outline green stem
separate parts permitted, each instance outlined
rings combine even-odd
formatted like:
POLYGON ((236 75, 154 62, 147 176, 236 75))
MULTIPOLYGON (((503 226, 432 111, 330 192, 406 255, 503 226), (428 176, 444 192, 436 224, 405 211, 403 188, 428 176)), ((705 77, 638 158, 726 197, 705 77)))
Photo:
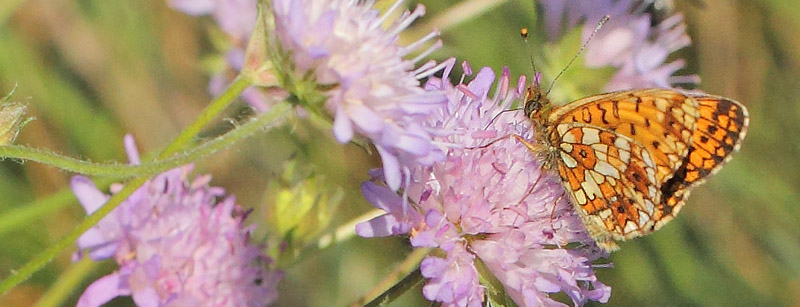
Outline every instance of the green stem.
POLYGON ((255 127, 245 131, 233 131, 224 136, 204 143, 190 151, 172 158, 139 165, 113 164, 99 164, 60 155, 49 151, 16 145, 0 146, 0 158, 8 158, 26 160, 38 162, 65 170, 86 175, 97 176, 107 176, 117 178, 123 178, 141 175, 153 175, 183 165, 214 153, 231 145, 243 137, 247 137, 259 128, 255 127))
MULTIPOLYGON (((69 188, 65 188, 41 200, 23 205, 4 213, 0 218, 0 237, 6 233, 24 226, 28 226, 39 217, 57 212, 67 205, 74 202, 75 197, 69 188)), ((102 188, 106 187, 110 184, 110 180, 106 179, 107 182, 102 182, 97 185, 102 188)))
POLYGON ((192 142, 192 141, 201 131, 205 126, 215 118, 237 97, 251 84, 250 79, 238 75, 225 91, 216 99, 209 104, 202 112, 195 121, 185 128, 172 143, 159 154, 157 160, 166 158, 176 153, 192 142))
POLYGON ((171 159, 140 165, 133 165, 114 163, 94 163, 65 156, 49 151, 17 145, 8 145, 6 146, 0 146, 0 158, 7 158, 31 161, 37 162, 71 172, 92 176, 106 176, 119 179, 128 177, 157 174, 164 171, 190 162, 193 158, 201 153, 193 152, 189 154, 171 159))
POLYGON ((302 250, 299 255, 290 255, 288 260, 283 260, 288 257, 276 257, 277 261, 276 267, 285 270, 289 269, 300 263, 309 257, 316 254, 320 251, 339 244, 348 240, 356 236, 355 229, 356 224, 372 219, 385 213, 384 210, 374 209, 338 226, 337 228, 319 237, 315 244, 311 244, 302 250))
POLYGON ((423 280, 418 267, 421 262, 433 249, 427 248, 417 248, 412 251, 401 264, 388 274, 367 293, 351 306, 368 306, 384 306, 415 286, 423 280), (406 275, 402 280, 397 281, 400 277, 406 275))
MULTIPOLYGON (((276 105, 268 112, 246 123, 224 135, 203 143, 190 152, 171 159, 138 166, 132 166, 125 168, 121 165, 115 166, 121 169, 140 170, 142 174, 154 174, 186 164, 192 161, 196 161, 227 148, 275 122, 276 118, 286 112, 289 108, 288 104, 283 103, 276 105)), ((75 199, 70 189, 65 189, 46 200, 26 205, 0 215, 0 236, 21 226, 27 225, 40 216, 56 211, 61 207, 75 199)), ((95 173, 91 175, 99 175, 95 173)))
POLYGON ((93 272, 93 270, 100 266, 100 262, 93 261, 89 256, 84 258, 70 266, 67 270, 61 273, 55 283, 48 288, 46 292, 43 293, 34 306, 37 307, 50 307, 67 305, 64 303, 73 293, 76 288, 80 287, 86 277, 93 272))
MULTIPOLYGON (((39 270, 64 250, 74 243, 78 237, 97 223, 126 199, 149 179, 148 177, 140 177, 132 180, 120 191, 112 196, 106 203, 80 223, 63 238, 25 264, 19 270, 13 271, 12 275, 0 283, 0 295, 4 294, 9 290, 28 278, 35 272, 39 270)), ((224 93, 210 104, 193 123, 183 130, 176 140, 160 153, 159 158, 168 157, 179 151, 189 144, 205 125, 215 118, 228 105, 250 84, 249 80, 238 76, 224 93)), ((274 120, 282 114, 291 108, 285 104, 278 104, 268 112, 258 117, 265 122, 270 122, 266 119, 274 120)))
POLYGON ((386 306, 407 291, 423 282, 423 277, 419 269, 416 269, 390 288, 369 302, 363 305, 369 307, 382 306, 386 306))
POLYGON ((108 202, 80 223, 63 238, 52 245, 22 266, 19 270, 12 271, 12 275, 0 283, 0 294, 4 294, 9 290, 30 277, 34 272, 38 271, 64 250, 70 246, 76 241, 78 237, 93 226, 114 209, 125 199, 129 196, 139 187, 145 183, 148 179, 147 177, 141 177, 133 180, 124 188, 118 193, 111 197, 108 202))
POLYGON ((374 209, 355 218, 346 223, 339 226, 333 231, 322 236, 317 240, 316 249, 321 250, 350 239, 355 236, 355 226, 359 223, 367 221, 386 213, 384 210, 374 209))

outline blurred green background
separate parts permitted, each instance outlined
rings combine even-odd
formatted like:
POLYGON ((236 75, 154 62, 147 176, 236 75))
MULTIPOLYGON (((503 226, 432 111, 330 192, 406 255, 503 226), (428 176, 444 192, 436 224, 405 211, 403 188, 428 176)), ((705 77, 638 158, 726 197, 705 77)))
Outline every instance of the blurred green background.
MULTIPOLYGON (((622 250, 611 255, 614 269, 597 269, 600 280, 612 287, 611 305, 709 305, 713 306, 800 305, 800 136, 800 6, 789 0, 676 0, 676 10, 685 16, 693 45, 672 55, 688 60, 683 74, 699 74, 703 91, 737 99, 750 109, 751 126, 741 151, 719 174, 694 191, 682 213, 671 224, 652 235, 622 244, 622 250)), ((0 2, 0 97, 18 85, 13 101, 25 101, 37 120, 26 126, 17 142, 99 162, 126 161, 121 145, 124 132, 134 134, 142 152, 153 152, 165 146, 212 99, 207 92, 207 58, 215 52, 209 33, 215 28, 210 18, 194 18, 169 9, 163 0, 131 1, 4 0, 0 2)), ((330 132, 298 120, 258 136, 243 144, 198 163, 198 172, 213 174, 215 184, 236 195, 241 205, 258 208, 264 205, 266 185, 281 172, 285 161, 294 157, 346 192, 332 225, 337 226, 371 209, 357 189, 370 168, 379 166, 379 159, 356 146, 336 144, 330 132)), ((0 164, 0 279, 60 238, 84 217, 84 212, 67 190, 70 174, 37 164, 6 160, 0 164)), ((511 66, 513 76, 530 73, 528 54, 518 36, 519 27, 536 25, 534 5, 530 0, 424 1, 429 13, 406 34, 408 42, 435 28, 441 29, 445 47, 433 55, 440 60, 450 56, 469 61, 474 68, 489 65, 498 73, 503 65, 511 66)), ((355 301, 403 260, 410 249, 401 238, 371 239, 355 238, 306 258, 292 267, 279 287, 281 306, 320 306, 348 304, 355 301)), ((0 305, 72 304, 91 281, 115 269, 113 263, 72 263, 69 250, 0 300, 0 305)), ((417 287, 397 301, 397 305, 425 304, 417 287)), ((247 222, 263 224, 263 217, 253 214, 247 222)), ((569 74, 559 82, 582 82, 569 74)), ((132 305, 130 300, 117 299, 115 305, 132 305)), ((226 129, 224 121, 216 129, 226 129)))

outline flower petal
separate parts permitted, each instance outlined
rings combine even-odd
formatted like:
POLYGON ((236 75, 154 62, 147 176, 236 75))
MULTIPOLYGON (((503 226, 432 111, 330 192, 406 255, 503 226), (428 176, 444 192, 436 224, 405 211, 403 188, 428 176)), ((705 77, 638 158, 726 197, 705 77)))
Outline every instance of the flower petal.
POLYGON ((83 292, 76 305, 78 307, 91 307, 100 306, 108 302, 118 296, 126 296, 131 294, 130 290, 120 278, 120 273, 113 273, 100 278, 93 283, 83 292))
POLYGON ((109 200, 109 196, 99 191, 92 181, 86 177, 80 176, 73 176, 71 180, 71 187, 75 195, 88 214, 91 214, 109 200))

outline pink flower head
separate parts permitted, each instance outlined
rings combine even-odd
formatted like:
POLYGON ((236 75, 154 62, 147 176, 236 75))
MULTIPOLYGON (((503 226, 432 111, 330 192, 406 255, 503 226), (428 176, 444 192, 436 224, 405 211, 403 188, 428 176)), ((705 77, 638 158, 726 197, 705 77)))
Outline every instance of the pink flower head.
MULTIPOLYGON (((503 285, 507 294, 519 305, 562 305, 549 297, 549 293, 564 292, 578 305, 590 300, 606 302, 610 295, 610 288, 599 282, 594 274, 592 262, 606 255, 595 246, 569 201, 558 177, 543 171, 540 162, 523 143, 507 136, 515 134, 531 141, 534 132, 528 119, 520 112, 503 112, 522 95, 526 78, 520 78, 516 88, 510 86, 510 74, 507 67, 499 79, 493 96, 488 95, 496 77, 490 69, 483 67, 469 84, 454 85, 439 79, 430 80, 425 87, 432 90, 444 90, 448 96, 447 106, 437 111, 427 124, 451 132, 434 138, 437 143, 449 144, 445 161, 411 169, 404 197, 399 196, 384 186, 373 182, 363 183, 364 196, 375 206, 386 211, 385 215, 357 225, 357 234, 367 237, 408 234, 413 247, 437 247, 447 253, 446 257, 429 256, 422 264, 421 272, 429 281, 422 291, 427 299, 449 305, 476 305, 483 302, 484 294, 474 262, 480 260, 503 285)), ((443 79, 447 80, 451 67, 446 67, 443 79)))
MULTIPOLYGON (((78 301, 78 306, 99 306, 118 296, 131 296, 138 306, 263 306, 277 299, 276 286, 283 273, 267 271, 266 266, 271 260, 256 246, 248 243, 252 227, 244 227, 243 220, 246 215, 231 195, 218 202, 217 198, 224 196, 224 189, 209 186, 210 176, 202 176, 190 181, 188 175, 193 167, 189 165, 165 172, 148 181, 95 226, 81 236, 77 243, 81 251, 87 251, 94 260, 113 257, 119 265, 119 270, 96 281, 87 288, 78 301)), ((98 190, 88 178, 77 176, 72 178, 72 189, 88 213, 94 212, 108 200, 109 196, 98 190)), ((132 163, 139 164, 139 158, 131 137, 126 135, 126 147, 132 163)), ((123 186, 114 185, 111 191, 118 192, 123 186)))
POLYGON ((446 99, 442 91, 422 90, 419 80, 442 68, 431 63, 415 69, 415 63, 440 45, 438 41, 414 59, 404 59, 408 54, 419 49, 439 34, 431 33, 419 41, 406 46, 397 45, 398 35, 416 19, 424 14, 424 7, 420 6, 397 17, 393 13, 404 1, 398 1, 382 15, 372 7, 372 1, 326 0, 274 0, 273 4, 276 32, 281 46, 292 58, 295 76, 311 75, 316 83, 327 86, 325 108, 334 116, 333 134, 340 143, 348 142, 357 134, 370 139, 374 144, 383 161, 385 176, 390 187, 396 191, 400 186, 402 175, 407 169, 406 165, 420 163, 428 165, 443 158, 441 150, 431 142, 434 131, 421 124, 432 112, 443 105, 446 99), (382 26, 389 23, 388 29, 382 26))
POLYGON ((684 67, 684 61, 680 59, 669 63, 664 63, 670 53, 689 45, 691 41, 686 32, 686 28, 681 15, 675 14, 652 26, 652 16, 634 8, 634 1, 630 0, 613 1, 609 0, 588 1, 562 0, 546 0, 542 2, 547 33, 550 39, 554 40, 563 34, 562 23, 571 28, 582 22, 583 39, 587 40, 595 29, 599 20, 607 14, 611 17, 596 34, 592 39, 584 53, 585 65, 593 68, 614 67, 619 70, 603 90, 612 91, 639 88, 660 87, 667 88, 679 83, 698 83, 697 76, 673 76, 674 73, 684 67))

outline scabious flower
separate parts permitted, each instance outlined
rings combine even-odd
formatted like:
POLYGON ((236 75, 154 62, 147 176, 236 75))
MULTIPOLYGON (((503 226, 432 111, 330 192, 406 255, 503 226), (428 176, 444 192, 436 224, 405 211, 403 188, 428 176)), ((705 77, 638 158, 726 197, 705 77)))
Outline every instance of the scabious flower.
MULTIPOLYGON (((448 96, 447 106, 437 111, 427 123, 450 133, 434 137, 435 142, 449 144, 445 160, 430 166, 417 166, 409 172, 408 185, 401 196, 380 184, 380 174, 374 173, 376 180, 362 184, 363 195, 376 207, 387 212, 383 215, 358 225, 355 232, 364 237, 408 235, 412 246, 438 248, 439 252, 427 257, 421 264, 421 274, 429 280, 422 290, 425 298, 451 306, 479 306, 485 301, 485 286, 480 284, 477 261, 482 263, 517 304, 531 306, 563 304, 548 297, 550 293, 565 292, 576 305, 590 300, 606 302, 610 296, 610 288, 598 281, 593 271, 593 262, 606 255, 595 246, 568 200, 557 176, 543 171, 541 163, 523 143, 507 136, 515 134, 531 141, 534 132, 528 119, 520 112, 502 112, 521 96, 526 80, 522 77, 515 88, 509 88, 509 71, 505 68, 492 98, 488 92, 496 78, 490 69, 483 67, 471 82, 454 86, 447 81, 431 78, 425 87, 432 90, 445 90, 448 96)), ((445 69, 443 80, 447 80, 451 67, 445 69)), ((466 73, 472 71, 465 65, 466 73)))
POLYGON ((444 92, 422 90, 419 80, 442 68, 430 62, 415 69, 415 63, 441 45, 439 40, 413 59, 404 59, 408 54, 421 48, 439 34, 434 32, 407 46, 398 46, 398 35, 416 19, 424 14, 424 7, 420 5, 412 11, 397 15, 393 14, 404 1, 397 1, 382 15, 372 7, 373 1, 331 0, 276 0, 272 2, 277 37, 281 47, 290 57, 293 65, 290 73, 297 79, 308 76, 323 89, 327 99, 323 107, 333 116, 333 134, 340 143, 349 142, 356 134, 371 139, 382 159, 385 176, 389 186, 395 190, 400 187, 402 174, 412 165, 420 163, 428 165, 443 158, 441 150, 431 142, 434 131, 422 124, 425 118, 445 102, 444 92))
POLYGON ((543 0, 542 4, 548 38, 553 41, 557 39, 566 31, 561 27, 565 24, 567 29, 572 28, 582 23, 582 32, 584 40, 588 39, 600 19, 607 14, 611 17, 594 37, 584 53, 584 63, 589 68, 612 67, 617 68, 617 72, 603 88, 607 91, 621 90, 637 88, 660 87, 668 88, 680 83, 689 84, 698 82, 697 76, 672 76, 679 70, 683 68, 686 63, 681 59, 666 63, 669 54, 690 44, 691 42, 680 14, 670 16, 654 25, 652 16, 641 9, 642 5, 633 0, 603 0, 591 1, 561 0, 543 0))
MULTIPOLYGON (((274 36, 291 63, 287 78, 297 80, 309 78, 322 89, 327 100, 321 108, 330 113, 333 120, 333 134, 340 143, 347 143, 357 134, 372 141, 383 161, 385 174, 390 187, 396 190, 401 186, 401 174, 407 172, 408 166, 420 163, 428 165, 443 158, 441 150, 431 142, 431 135, 437 132, 419 124, 433 111, 445 102, 444 94, 439 91, 425 91, 420 86, 420 80, 438 71, 443 67, 432 62, 416 67, 416 63, 439 47, 440 41, 428 44, 438 36, 438 32, 433 32, 406 46, 399 46, 397 42, 400 33, 426 12, 420 4, 412 11, 397 15, 393 14, 405 1, 398 0, 382 15, 372 7, 375 1, 331 0, 273 0, 271 4, 274 26, 274 36), (421 50, 420 54, 411 59, 406 59, 407 55, 421 50)), ((225 58, 231 70, 240 72, 244 64, 244 46, 252 30, 256 16, 256 0, 251 0, 171 0, 170 5, 191 15, 211 14, 225 32, 232 36, 235 46, 225 54, 225 58)), ((243 93, 244 99, 258 111, 266 110, 271 102, 268 94, 251 88, 243 93)), ((211 93, 219 93, 228 81, 228 75, 221 73, 211 77, 211 93)))
MULTIPOLYGON (((276 286, 283 274, 265 269, 271 260, 248 240, 253 227, 244 227, 243 220, 247 214, 236 204, 233 197, 229 196, 218 202, 225 194, 223 189, 209 186, 210 176, 202 176, 190 181, 188 176, 193 168, 189 165, 162 173, 146 183, 91 229, 79 237, 78 244, 81 251, 88 251, 91 258, 96 260, 113 257, 119 265, 119 270, 101 278, 90 285, 79 299, 78 306, 99 306, 118 296, 130 296, 138 306, 264 306, 277 298, 276 286)), ((92 213, 105 203, 110 197, 97 189, 88 178, 77 176, 72 179, 72 190, 88 213, 92 213)), ((139 158, 131 137, 127 136, 125 142, 127 151, 132 163, 139 164, 139 158)), ((114 185, 111 192, 118 192, 123 186, 114 185)))

